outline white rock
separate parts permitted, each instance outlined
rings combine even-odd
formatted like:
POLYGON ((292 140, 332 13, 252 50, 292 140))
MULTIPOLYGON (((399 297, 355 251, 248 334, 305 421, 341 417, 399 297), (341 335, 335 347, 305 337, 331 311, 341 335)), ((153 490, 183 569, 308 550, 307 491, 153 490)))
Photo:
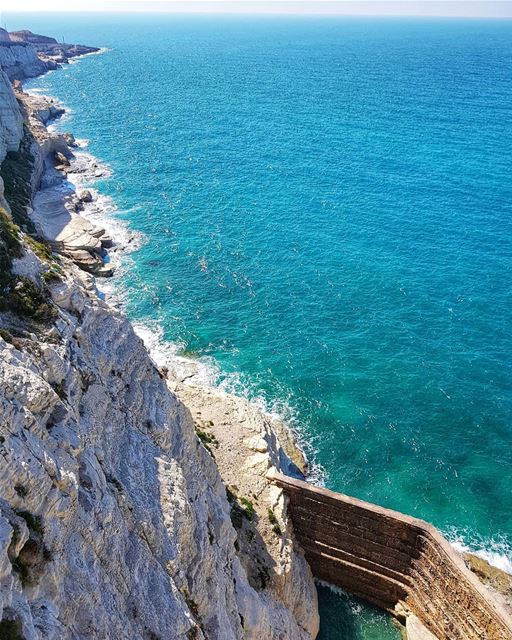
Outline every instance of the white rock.
POLYGON ((414 614, 409 614, 406 619, 406 624, 407 640, 437 640, 437 637, 432 634, 420 621, 414 614))
POLYGON ((264 438, 257 436, 251 438, 246 441, 247 447, 253 451, 260 453, 266 453, 268 450, 268 444, 264 438))
MULTIPOLYGON (((1 68, 1 61, 0 63, 0 164, 4 159, 7 152, 18 150, 20 141, 23 136, 23 120, 21 112, 12 89, 11 84, 7 75, 1 68)), ((1 185, 0 193, 3 194, 3 182, 1 185)), ((0 46, 0 53, 3 47, 0 46)))

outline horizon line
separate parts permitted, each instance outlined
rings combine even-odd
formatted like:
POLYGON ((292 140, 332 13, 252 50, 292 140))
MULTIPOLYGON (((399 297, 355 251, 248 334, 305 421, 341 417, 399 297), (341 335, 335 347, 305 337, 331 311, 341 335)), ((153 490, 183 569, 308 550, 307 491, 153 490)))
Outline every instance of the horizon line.
POLYGON ((95 0, 76 0, 71 7, 63 0, 48 0, 42 10, 37 0, 19 0, 7 1, 9 8, 3 7, 0 13, 4 15, 23 13, 53 14, 58 13, 139 14, 143 13, 150 14, 262 15, 323 16, 369 17, 408 17, 475 18, 505 19, 512 18, 512 2, 508 0, 315 0, 179 0, 151 0, 143 2, 139 0, 104 0, 97 5, 95 0))
POLYGON ((184 15, 195 16, 199 15, 260 16, 329 17, 352 18, 439 18, 453 20, 459 19, 466 20, 512 20, 512 14, 493 14, 489 15, 481 14, 423 13, 406 12, 400 13, 368 13, 325 11, 314 11, 228 10, 196 9, 198 10, 162 9, 149 10, 142 8, 140 9, 119 10, 111 9, 68 9, 64 10, 56 9, 36 10, 32 9, 2 10, 2 18, 20 14, 34 15, 53 14, 103 14, 128 15, 132 14, 163 15, 184 15))

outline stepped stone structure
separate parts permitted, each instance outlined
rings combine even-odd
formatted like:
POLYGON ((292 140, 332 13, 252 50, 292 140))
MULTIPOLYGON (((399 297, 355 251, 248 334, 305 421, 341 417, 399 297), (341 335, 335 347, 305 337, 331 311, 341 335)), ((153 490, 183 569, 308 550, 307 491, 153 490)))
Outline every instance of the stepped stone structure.
POLYGON ((279 474, 272 474, 273 482, 285 491, 289 499, 288 512, 292 520, 296 537, 301 545, 315 577, 341 588, 413 624, 418 620, 439 640, 510 640, 512 636, 512 620, 502 606, 466 567, 462 559, 443 536, 432 526, 423 521, 279 474))

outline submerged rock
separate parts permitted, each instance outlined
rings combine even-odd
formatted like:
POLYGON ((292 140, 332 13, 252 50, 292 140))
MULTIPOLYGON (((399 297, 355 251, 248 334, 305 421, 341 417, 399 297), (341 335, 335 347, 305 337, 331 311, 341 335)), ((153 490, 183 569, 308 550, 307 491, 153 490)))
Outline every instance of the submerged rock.
POLYGON ((470 553, 464 553, 464 559, 469 569, 489 588, 495 593, 499 595, 502 602, 506 609, 512 614, 512 575, 507 573, 492 565, 484 559, 470 553))

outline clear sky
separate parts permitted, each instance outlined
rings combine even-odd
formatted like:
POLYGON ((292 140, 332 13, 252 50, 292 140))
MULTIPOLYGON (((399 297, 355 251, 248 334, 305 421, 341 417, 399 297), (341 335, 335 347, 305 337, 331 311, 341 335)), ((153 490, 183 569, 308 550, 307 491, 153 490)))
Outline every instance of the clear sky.
POLYGON ((417 15, 507 17, 512 18, 512 0, 327 0, 279 0, 275 1, 263 0, 153 0, 147 1, 133 0, 0 0, 0 13, 27 11, 127 11, 206 12, 271 13, 328 14, 355 15, 417 15))

